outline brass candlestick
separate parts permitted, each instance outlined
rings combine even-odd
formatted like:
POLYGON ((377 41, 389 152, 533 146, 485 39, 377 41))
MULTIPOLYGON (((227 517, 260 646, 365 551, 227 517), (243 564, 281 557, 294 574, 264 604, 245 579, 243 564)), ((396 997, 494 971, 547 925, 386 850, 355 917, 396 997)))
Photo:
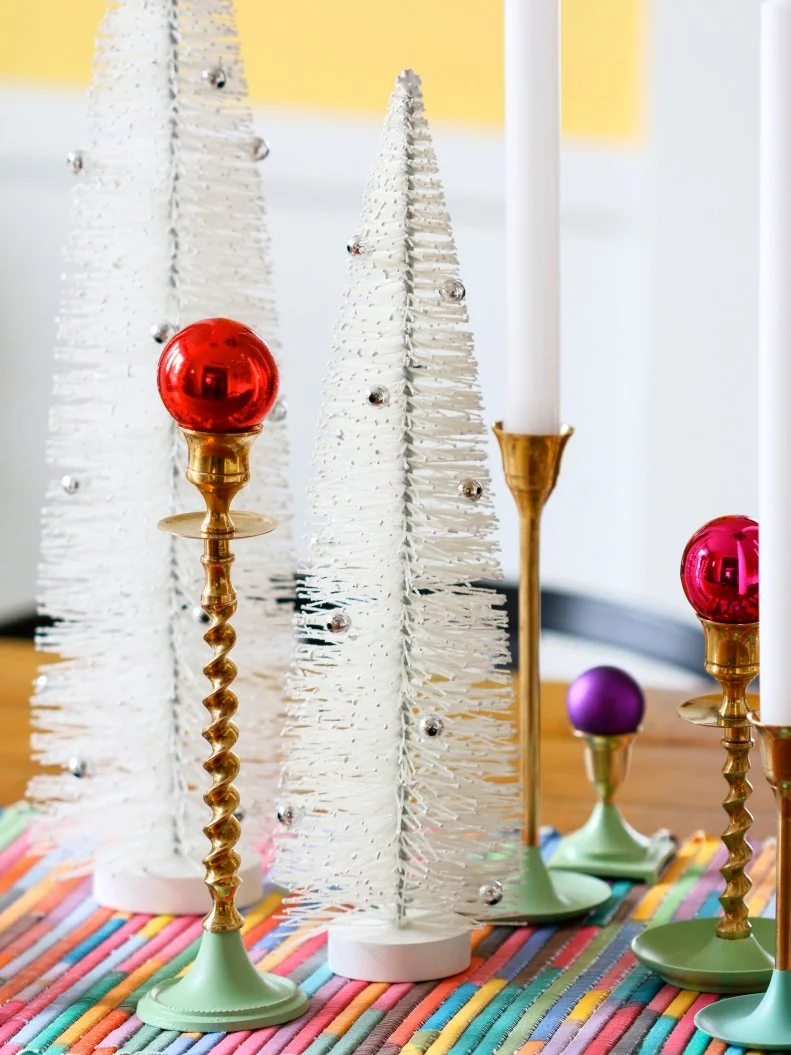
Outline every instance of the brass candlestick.
MULTIPOLYGON (((749 716, 752 726, 759 732, 762 763, 766 779, 773 791, 778 811, 776 862, 776 954, 775 966, 777 971, 791 972, 791 727, 771 726, 761 723, 759 714, 753 713, 749 716)), ((791 1044, 791 1032, 785 1038, 787 1046, 791 1044)))
POLYGON ((605 877, 653 881, 675 851, 675 844, 667 831, 660 831, 649 838, 634 830, 624 818, 615 802, 616 793, 626 777, 633 743, 642 723, 645 710, 645 697, 639 685, 625 670, 604 665, 589 669, 578 676, 568 688, 567 708, 574 735, 584 741, 586 773, 595 790, 598 801, 586 823, 579 829, 561 839, 549 863, 552 869, 568 869, 605 877))
POLYGON ((699 919, 677 922, 646 930, 632 942, 635 954, 672 984, 699 990, 729 993, 757 992, 768 984, 772 967, 773 928, 770 920, 760 919, 750 921, 745 899, 752 885, 746 871, 753 854, 747 836, 753 820, 746 803, 753 790, 748 777, 753 739, 748 715, 751 701, 746 689, 759 672, 759 630, 756 595, 755 610, 738 610, 743 587, 733 570, 748 565, 743 550, 752 521, 738 517, 723 517, 702 528, 689 543, 682 566, 685 589, 703 625, 705 644, 705 670, 721 684, 721 694, 698 697, 680 705, 679 714, 694 725, 721 729, 726 758, 722 771, 728 786, 723 804, 728 823, 721 837, 729 855, 721 870, 726 885, 719 899, 724 912, 718 921, 699 919), (741 621, 709 618, 715 613, 731 616, 736 613, 741 621), (717 604, 704 604, 714 594, 717 604))
POLYGON ((213 815, 203 830, 212 847, 203 862, 213 906, 203 922, 204 931, 195 963, 185 977, 161 982, 141 998, 137 1011, 142 1021, 160 1028, 202 1032, 247 1030, 289 1021, 307 1009, 306 995, 289 979, 259 973, 249 959, 240 935, 244 920, 236 906, 240 859, 235 847, 242 829, 235 815, 241 799, 233 783, 241 766, 233 750, 240 733, 233 720, 239 702, 231 688, 237 669, 229 655, 237 636, 229 621, 236 611, 237 599, 231 580, 232 540, 266 534, 277 526, 270 517, 229 511, 234 496, 250 481, 249 450, 262 429, 260 423, 277 392, 277 370, 267 347, 252 331, 228 320, 210 320, 181 330, 165 348, 160 363, 159 384, 166 406, 181 423, 188 450, 187 479, 199 489, 206 506, 205 513, 180 514, 161 521, 158 527, 178 537, 202 539, 205 582, 200 605, 211 621, 204 638, 214 652, 204 671, 213 688, 203 701, 211 719, 203 734, 212 751, 204 766, 213 782, 203 798, 213 815), (216 431, 203 431, 186 426, 182 416, 201 417, 216 431), (252 418, 244 429, 221 431, 215 421, 235 425, 244 411, 252 418), (249 400, 264 391, 265 397, 250 409, 249 400))
POLYGON ((637 832, 624 819, 615 802, 615 795, 627 776, 633 743, 639 729, 631 733, 600 735, 574 730, 572 735, 585 741, 585 772, 596 793, 598 801, 589 819, 583 827, 562 839, 550 861, 551 869, 577 870, 589 874, 613 878, 628 878, 645 882, 654 881, 675 851, 675 842, 666 830, 649 837, 637 832))
POLYGON ((750 721, 759 733, 764 774, 774 792, 778 813, 776 891, 776 959, 766 993, 759 995, 738 996, 712 1004, 697 1013, 695 1023, 700 1030, 730 1045, 739 1045, 750 1049, 787 1050, 791 1047, 791 727, 764 725, 756 714, 750 714, 750 721))
POLYGON ((541 857, 539 828, 540 806, 540 591, 539 557, 541 519, 544 507, 557 482, 563 451, 574 430, 564 426, 558 435, 525 435, 506 432, 499 422, 494 429, 501 451, 506 480, 516 503, 520 523, 519 630, 520 669, 517 696, 517 719, 523 800, 522 847, 519 884, 515 896, 509 899, 509 919, 518 923, 566 918, 580 915, 610 898, 610 887, 600 880, 573 872, 550 874, 541 857))
POLYGON ((161 520, 159 528, 181 538, 202 538, 205 582, 200 601, 202 609, 212 620, 203 638, 213 650, 213 657, 203 671, 214 689, 203 701, 212 721, 202 733, 212 751, 204 766, 214 782, 203 798, 213 817, 203 830, 212 847, 203 862, 213 905, 203 924, 205 930, 216 933, 242 929, 243 919, 235 904, 239 881, 240 857, 234 848, 242 831, 235 814, 241 801, 233 784, 241 765, 233 750, 239 731, 233 720, 239 702, 231 687, 238 669, 228 655, 236 642, 236 632, 229 622, 237 608, 237 597, 231 581, 231 567, 234 559, 230 547, 231 539, 269 533, 276 525, 273 519, 253 514, 243 514, 245 527, 238 532, 230 514, 230 504, 237 493, 250 481, 249 461, 250 447, 261 431, 261 425, 247 433, 214 435, 182 429, 188 448, 187 479, 199 489, 206 503, 207 513, 179 515, 161 520))
POLYGON ((722 689, 722 698, 706 696, 691 700, 679 706, 679 714, 688 721, 699 726, 722 729, 722 744, 727 756, 722 771, 728 786, 723 804, 728 820, 722 839, 728 851, 728 858, 721 870, 726 885, 720 900, 724 914, 715 927, 718 937, 728 940, 737 940, 748 937, 752 930, 745 898, 753 884, 745 871, 754 853, 746 837, 754 819, 746 804, 753 790, 749 778, 751 749, 754 744, 748 714, 750 702, 746 689, 759 672, 759 624, 730 624, 701 619, 706 643, 705 670, 719 681, 722 689))

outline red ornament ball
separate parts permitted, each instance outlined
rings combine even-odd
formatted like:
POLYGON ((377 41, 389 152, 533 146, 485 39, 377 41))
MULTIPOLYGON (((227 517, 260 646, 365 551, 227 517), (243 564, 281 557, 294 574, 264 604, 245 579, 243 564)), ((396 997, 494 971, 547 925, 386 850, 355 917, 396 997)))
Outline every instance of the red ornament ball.
POLYGON ((267 344, 251 329, 237 322, 222 318, 213 318, 194 323, 177 332, 163 350, 158 367, 158 389, 166 409, 181 428, 210 433, 228 433, 249 431, 261 423, 275 403, 279 386, 278 367, 267 344))
POLYGON ((719 622, 737 624, 758 622, 759 618, 759 528, 757 522, 746 516, 731 515, 714 519, 703 526, 692 536, 684 551, 681 564, 681 580, 686 597, 700 618, 719 622))

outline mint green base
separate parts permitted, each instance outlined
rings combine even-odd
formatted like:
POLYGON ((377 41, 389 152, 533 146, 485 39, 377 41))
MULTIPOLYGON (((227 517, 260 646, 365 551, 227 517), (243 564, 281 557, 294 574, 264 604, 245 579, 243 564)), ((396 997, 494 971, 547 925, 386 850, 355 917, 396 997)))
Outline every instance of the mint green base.
POLYGON ((695 1015, 695 1025, 705 1033, 730 1045, 737 1045, 751 1049, 774 1050, 791 1050, 791 971, 780 971, 774 970, 766 994, 760 995, 740 996, 710 1004, 695 1015))
POLYGON ((518 925, 558 920, 580 916, 607 901, 612 894, 608 884, 596 878, 571 872, 550 873, 544 862, 539 847, 527 847, 523 849, 522 866, 522 878, 514 897, 508 899, 508 917, 496 917, 498 922, 518 925))
POLYGON ((562 839, 549 863, 551 869, 572 870, 595 876, 632 879, 647 882, 654 882, 675 852, 675 844, 669 836, 659 835, 649 838, 638 833, 624 820, 617 806, 598 803, 584 827, 562 839))
POLYGON ((285 1023, 298 1017, 308 1009, 308 999, 299 987, 288 979, 258 972, 248 957, 240 931, 221 933, 204 932, 195 962, 185 976, 160 983, 143 996, 137 1007, 137 1013, 143 1022, 156 1027, 184 1032, 207 1032, 248 1030, 285 1023))
POLYGON ((632 941, 632 949, 636 957, 671 985, 694 991, 732 994, 762 992, 770 984, 774 962, 775 938, 775 919, 759 918, 751 920, 752 934, 745 939, 729 940, 716 937, 716 919, 706 918, 675 922, 647 928, 632 941))

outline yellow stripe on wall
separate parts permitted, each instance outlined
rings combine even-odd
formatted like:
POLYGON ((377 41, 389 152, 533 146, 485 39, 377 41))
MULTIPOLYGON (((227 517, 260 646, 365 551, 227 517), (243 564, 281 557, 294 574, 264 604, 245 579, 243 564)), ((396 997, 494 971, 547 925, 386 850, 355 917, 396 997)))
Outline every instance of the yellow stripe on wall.
MULTIPOLYGON (((502 124, 502 0, 401 0, 397 5, 370 0, 237 0, 237 12, 251 94, 254 101, 352 113, 383 114, 394 79, 401 68, 411 66, 423 77, 430 118, 487 125, 502 124)), ((617 141, 633 141, 642 135, 644 116, 644 7, 648 0, 563 0, 563 130, 571 136, 617 141)), ((0 79, 76 86, 88 84, 94 36, 105 5, 103 0, 8 0, 0 5, 0 79)))

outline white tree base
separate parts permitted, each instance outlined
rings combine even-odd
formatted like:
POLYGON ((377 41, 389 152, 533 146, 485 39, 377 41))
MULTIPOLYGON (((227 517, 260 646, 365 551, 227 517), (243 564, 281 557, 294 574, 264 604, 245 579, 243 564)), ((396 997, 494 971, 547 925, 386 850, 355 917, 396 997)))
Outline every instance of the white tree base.
MULTIPOLYGON (((196 869, 192 863, 174 858, 172 862, 157 871, 119 869, 115 866, 98 864, 94 870, 93 883, 93 897, 100 905, 120 911, 157 915, 202 915, 210 910, 211 900, 201 869, 196 869)), ((238 895, 240 905, 248 906, 261 899, 263 892, 261 859, 253 853, 243 859, 239 871, 241 885, 238 895)))
POLYGON ((335 922, 328 926, 328 963, 331 970, 342 977, 373 982, 417 982, 448 977, 466 970, 471 961, 471 931, 469 926, 447 917, 434 918, 426 915, 399 928, 371 917, 357 917, 353 922, 335 922))

